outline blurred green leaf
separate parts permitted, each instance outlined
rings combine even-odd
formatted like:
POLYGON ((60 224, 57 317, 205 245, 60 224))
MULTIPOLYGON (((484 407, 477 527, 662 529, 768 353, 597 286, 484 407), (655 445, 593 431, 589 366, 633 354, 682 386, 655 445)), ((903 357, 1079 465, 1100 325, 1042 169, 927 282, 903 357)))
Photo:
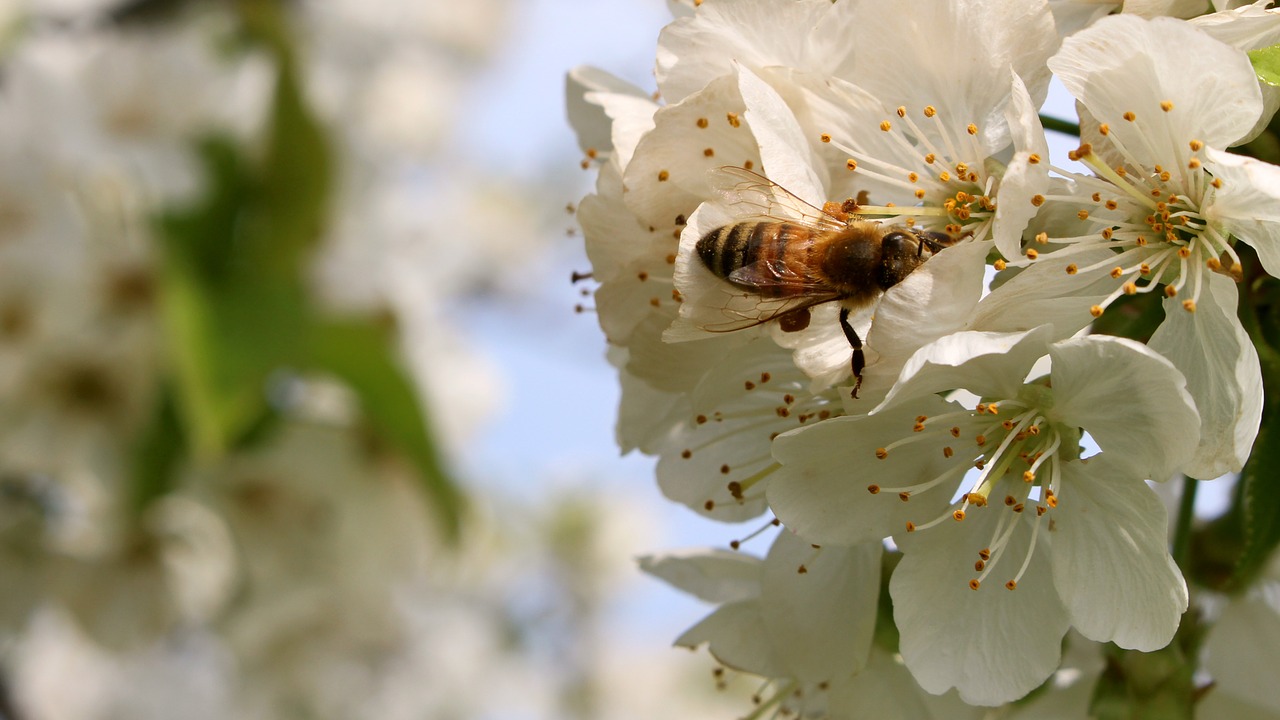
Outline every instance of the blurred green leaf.
POLYGON ((186 451, 183 429, 171 389, 164 385, 160 390, 156 408, 151 417, 151 422, 138 439, 132 451, 132 472, 128 510, 135 521, 152 501, 167 493, 176 483, 176 475, 186 451))
POLYGON ((370 322, 336 321, 316 325, 312 336, 313 368, 331 373, 347 383, 360 398, 365 415, 376 430, 414 463, 420 475, 425 493, 431 502, 448 537, 457 538, 462 512, 462 495, 450 479, 431 440, 434 436, 421 409, 424 405, 415 387, 403 371, 387 332, 370 322))
POLYGON ((1195 663, 1204 635, 1204 626, 1193 610, 1185 613, 1173 641, 1165 648, 1152 652, 1122 649, 1112 644, 1107 645, 1105 651, 1106 666, 1095 687, 1089 716, 1101 720, 1192 720, 1197 693, 1194 677, 1195 663))
POLYGON ((1273 86, 1280 86, 1280 45, 1275 45, 1264 48, 1248 51, 1248 56, 1257 76, 1261 81, 1273 86))
POLYGON ((246 31, 274 54, 278 70, 265 147, 255 163, 227 140, 211 139, 200 148, 208 182, 207 199, 193 207, 164 216, 160 223, 165 243, 162 275, 166 301, 165 316, 177 378, 179 407, 192 436, 197 457, 215 457, 234 445, 268 412, 264 391, 268 376, 278 367, 301 364, 308 320, 307 297, 301 273, 307 257, 323 230, 331 180, 331 155, 324 131, 305 105, 279 7, 275 3, 246 2, 246 31))
POLYGON ((1260 571, 1272 552, 1280 543, 1280 445, 1280 401, 1267 395, 1261 426, 1250 457, 1240 475, 1241 491, 1239 496, 1242 512, 1243 548, 1231 580, 1231 586, 1238 589, 1246 588, 1260 571))
POLYGON ((265 393, 272 374, 282 370, 329 373, 348 383, 360 399, 365 416, 379 437, 411 459, 450 539, 458 536, 462 496, 443 470, 417 390, 397 360, 390 335, 370 321, 323 321, 316 317, 302 274, 324 229, 333 176, 333 161, 326 133, 305 104, 280 3, 269 0, 240 0, 237 5, 247 38, 272 53, 278 69, 271 114, 261 155, 252 159, 228 140, 210 139, 200 148, 208 184, 205 198, 193 206, 161 217, 164 313, 175 376, 174 409, 197 459, 212 459, 265 435, 276 418, 265 393))
POLYGON ((1146 343, 1164 319, 1164 313, 1161 301, 1164 295, 1154 292, 1131 295, 1122 295, 1110 304, 1102 315, 1093 322, 1092 333, 1110 335, 1132 339, 1146 343))

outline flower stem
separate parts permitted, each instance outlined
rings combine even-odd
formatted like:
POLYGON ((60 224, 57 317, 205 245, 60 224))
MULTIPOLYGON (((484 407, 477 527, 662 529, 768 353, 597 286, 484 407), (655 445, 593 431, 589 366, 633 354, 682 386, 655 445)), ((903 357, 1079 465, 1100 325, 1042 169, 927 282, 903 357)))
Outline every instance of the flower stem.
POLYGON ((1042 114, 1040 114, 1039 118, 1045 130, 1052 131, 1076 137, 1080 137, 1080 128, 1078 123, 1073 123, 1069 121, 1042 114))
POLYGON ((1175 533, 1172 546, 1172 555, 1175 561, 1186 577, 1189 571, 1191 530, 1195 500, 1198 488, 1198 480, 1184 475, 1182 491, 1175 523, 1175 533))

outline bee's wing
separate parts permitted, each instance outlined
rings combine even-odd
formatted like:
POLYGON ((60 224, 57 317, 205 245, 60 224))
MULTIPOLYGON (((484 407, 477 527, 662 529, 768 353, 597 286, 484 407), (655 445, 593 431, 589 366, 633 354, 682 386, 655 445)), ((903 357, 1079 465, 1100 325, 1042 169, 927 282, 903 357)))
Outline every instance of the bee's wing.
POLYGON ((768 298, 752 295, 748 297, 742 292, 731 294, 726 291, 723 304, 718 308, 720 320, 700 322, 699 327, 706 331, 716 333, 732 332, 759 325, 777 319, 785 315, 838 299, 839 295, 832 292, 819 294, 814 293, 773 298, 768 298))
POLYGON ((829 285, 814 277, 802 266, 797 263, 789 263, 780 257, 756 262, 733 270, 726 278, 730 283, 754 289, 762 295, 813 293, 824 294, 831 290, 829 285))
POLYGON ((729 205, 743 210, 743 219, 751 217, 789 222, 799 222, 821 231, 837 231, 846 227, 847 223, 803 200, 778 184, 759 174, 737 166, 723 166, 712 171, 712 187, 729 205))
POLYGON ((784 315, 838 299, 842 295, 835 288, 805 272, 803 268, 779 259, 771 259, 757 262, 734 270, 727 278, 731 283, 720 283, 720 294, 710 301, 710 305, 717 306, 719 320, 703 323, 700 327, 711 332, 729 332, 769 322, 784 315))

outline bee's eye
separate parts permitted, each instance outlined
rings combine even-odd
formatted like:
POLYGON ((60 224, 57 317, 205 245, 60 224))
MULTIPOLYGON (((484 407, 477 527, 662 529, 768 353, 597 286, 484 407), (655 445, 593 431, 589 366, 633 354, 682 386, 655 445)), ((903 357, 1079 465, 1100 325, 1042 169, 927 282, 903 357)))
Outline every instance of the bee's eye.
POLYGON ((881 241, 883 251, 887 253, 898 253, 908 248, 915 249, 918 245, 919 241, 912 235, 903 231, 891 231, 884 236, 881 241))

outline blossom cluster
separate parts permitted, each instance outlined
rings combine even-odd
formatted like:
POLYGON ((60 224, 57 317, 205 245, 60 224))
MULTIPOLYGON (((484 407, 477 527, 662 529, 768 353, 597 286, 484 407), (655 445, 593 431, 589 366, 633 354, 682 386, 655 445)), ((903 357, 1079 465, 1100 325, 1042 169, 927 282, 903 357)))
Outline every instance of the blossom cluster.
POLYGON ((601 324, 623 388, 616 436, 621 448, 657 455, 657 482, 668 497, 713 520, 782 526, 765 558, 720 551, 648 558, 645 569, 720 607, 676 642, 709 647, 722 664, 769 680, 757 701, 808 717, 961 717, 966 707, 1008 704, 1041 686, 1081 694, 1051 679, 1097 663, 1095 642, 1148 653, 1169 645, 1189 604, 1188 585, 1169 551, 1169 515, 1154 486, 1179 476, 1209 481, 1243 469, 1262 421, 1262 370, 1254 341, 1237 316, 1241 279, 1280 275, 1280 167, 1230 150, 1263 132, 1277 105, 1273 88, 1261 84, 1246 52, 1280 43, 1280 14, 1261 2, 1188 19, 1179 4, 964 0, 709 0, 672 6, 677 17, 659 37, 653 95, 593 68, 576 68, 568 78, 569 118, 598 173, 597 188, 578 205, 601 324), (1054 76, 1077 101, 1080 138, 1068 157, 1052 157, 1039 112, 1054 76), (877 266, 862 277, 834 277, 822 257, 846 227, 870 237, 877 266), (1147 296, 1158 302, 1164 319, 1141 338, 1103 334, 1104 323, 1147 296), (907 238, 919 268, 889 271, 889 237, 907 238))
MULTIPOLYGON (((398 400, 401 417, 416 420, 419 387, 451 412, 437 414, 441 455, 455 452, 486 411, 493 379, 440 309, 443 300, 498 274, 501 257, 521 257, 510 232, 474 233, 445 258, 436 197, 421 179, 438 159, 467 77, 498 49, 495 24, 508 5, 490 0, 457 7, 407 2, 190 3, 0 2, 0 476, 0 714, 13 718, 332 718, 502 715, 504 698, 457 691, 496 682, 548 690, 520 693, 523 709, 546 705, 541 717, 558 717, 554 687, 509 647, 513 615, 502 579, 515 576, 486 527, 486 543, 448 549, 418 471, 375 421, 379 406, 338 373, 292 364, 250 382, 262 414, 221 448, 200 440, 191 392, 202 369, 230 359, 242 363, 265 343, 287 353, 286 339, 253 337, 252 320, 267 326, 286 293, 254 297, 250 312, 206 335, 201 321, 246 300, 245 270, 274 273, 266 287, 305 286, 307 314, 341 316, 348 329, 372 314, 396 343, 372 382, 402 381, 379 404, 398 400), (213 267, 235 278, 213 304, 196 305, 213 267), (298 232, 279 219, 303 195, 317 223, 298 232), (217 209, 240 216, 236 231, 218 236, 217 209), (306 232, 315 252, 289 256, 287 245, 306 232), (272 132, 281 126, 301 152, 289 158, 272 132), (272 171, 286 174, 286 188, 264 189, 272 171), (183 265, 211 234, 207 255, 183 265), (248 24, 278 22, 256 37, 248 24)), ((474 183, 452 183, 450 210, 483 201, 474 183)), ((346 365, 368 362, 368 344, 353 334, 346 365)), ((204 407, 233 394, 223 384, 204 407)))

